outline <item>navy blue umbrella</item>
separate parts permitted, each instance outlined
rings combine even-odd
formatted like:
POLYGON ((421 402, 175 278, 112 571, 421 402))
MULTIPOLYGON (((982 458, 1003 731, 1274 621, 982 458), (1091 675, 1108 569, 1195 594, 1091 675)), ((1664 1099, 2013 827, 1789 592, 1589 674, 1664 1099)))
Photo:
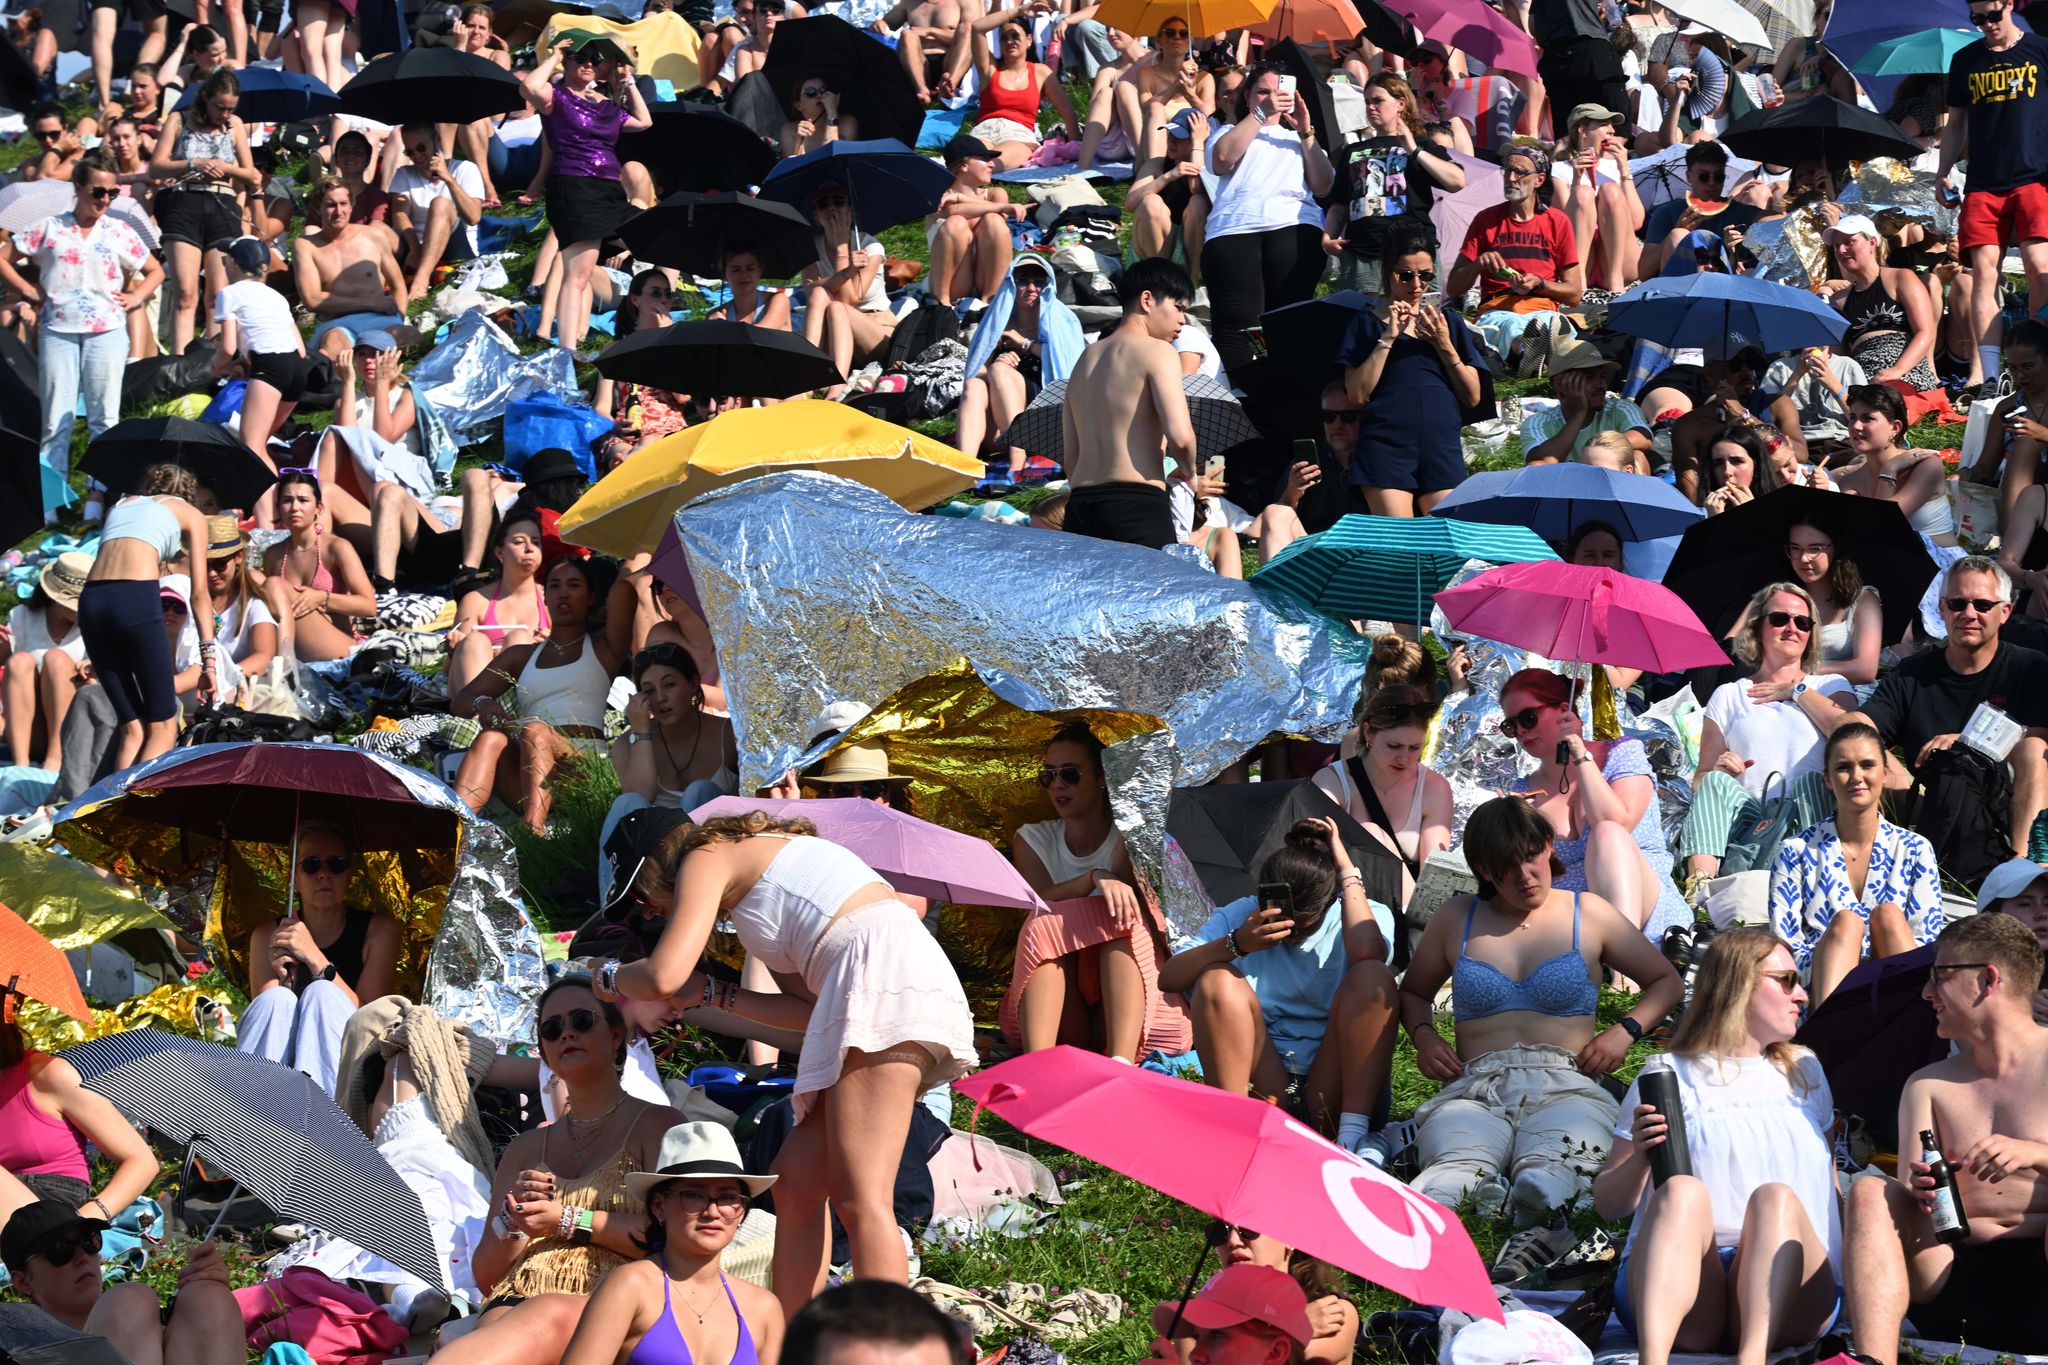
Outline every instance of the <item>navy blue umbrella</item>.
POLYGON ((832 142, 810 153, 781 161, 761 185, 758 197, 787 203, 809 215, 816 192, 827 185, 841 185, 848 191, 855 223, 871 235, 932 213, 954 178, 944 166, 895 139, 832 142))
MULTIPOLYGON (((330 115, 340 108, 340 96, 321 81, 307 74, 250 66, 237 73, 240 83, 240 97, 236 113, 245 120, 263 122, 291 122, 330 115)), ((200 86, 189 87, 174 107, 178 112, 189 110, 198 98, 200 86)))
POLYGON ((1727 356, 1749 346, 1767 354, 1839 344, 1847 328, 1847 318, 1808 291, 1750 276, 1707 272, 1677 276, 1662 276, 1637 285, 1610 302, 1607 327, 1669 347, 1704 347, 1710 358, 1727 356))
POLYGON ((1588 523, 1603 523, 1613 528, 1625 544, 1680 534, 1706 515, 1668 483, 1641 475, 1574 463, 1559 463, 1470 475, 1432 510, 1432 514, 1470 522, 1528 526, 1546 542, 1563 543, 1588 523))

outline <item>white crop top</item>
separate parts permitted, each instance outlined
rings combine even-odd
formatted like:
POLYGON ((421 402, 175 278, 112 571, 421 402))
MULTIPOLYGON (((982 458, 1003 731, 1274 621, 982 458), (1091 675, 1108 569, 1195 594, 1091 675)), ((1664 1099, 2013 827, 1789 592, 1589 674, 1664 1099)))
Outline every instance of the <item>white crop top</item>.
POLYGON ((744 949, 773 971, 803 975, 819 940, 838 911, 857 890, 885 880, 845 847, 817 837, 765 834, 757 837, 785 839, 787 844, 767 866, 754 886, 731 909, 730 916, 744 949))

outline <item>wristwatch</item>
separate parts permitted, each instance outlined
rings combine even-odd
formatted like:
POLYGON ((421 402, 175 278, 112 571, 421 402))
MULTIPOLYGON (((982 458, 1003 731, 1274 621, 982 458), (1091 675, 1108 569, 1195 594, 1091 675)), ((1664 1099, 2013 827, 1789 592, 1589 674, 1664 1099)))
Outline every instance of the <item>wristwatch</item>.
POLYGON ((1812 689, 1810 683, 1803 679, 1794 685, 1791 691, 1791 697, 1795 702, 1812 689))
POLYGON ((1643 1038, 1645 1031, 1644 1026, 1631 1016, 1624 1015, 1619 1021, 1619 1025, 1628 1033, 1632 1040, 1639 1041, 1643 1038))
POLYGON ((323 981, 336 981, 339 976, 338 965, 330 961, 318 975, 317 979, 323 981))

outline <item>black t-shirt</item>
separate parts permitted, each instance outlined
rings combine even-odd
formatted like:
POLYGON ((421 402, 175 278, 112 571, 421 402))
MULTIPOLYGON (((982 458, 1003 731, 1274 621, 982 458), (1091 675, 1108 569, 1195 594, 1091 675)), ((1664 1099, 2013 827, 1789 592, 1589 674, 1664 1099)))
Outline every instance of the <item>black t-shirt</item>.
MULTIPOLYGON (((1321 479, 1304 491, 1295 510, 1305 530, 1311 534, 1329 529, 1343 516, 1350 513, 1361 513, 1367 510, 1361 498, 1350 486, 1348 469, 1325 443, 1319 443, 1316 460, 1322 472, 1321 479)), ((1287 476, 1284 471, 1273 494, 1276 501, 1283 495, 1287 484, 1287 476)))
POLYGON ((2041 178, 2043 166, 2048 166, 2048 80, 2048 39, 2028 30, 2012 48, 1994 53, 1982 38, 1957 52, 1951 60, 1947 81, 1947 104, 1966 109, 1968 121, 1967 187, 1973 191, 2005 192, 2041 178))
MULTIPOLYGON (((1647 212, 1642 238, 1646 244, 1660 245, 1677 225, 1687 206, 1685 197, 1681 197, 1654 206, 1647 212)), ((1701 220, 1698 230, 1720 233, 1727 227, 1746 228, 1761 215, 1762 210, 1756 206, 1731 200, 1721 211, 1701 220)))
POLYGON ((1943 650, 1933 649, 1911 656, 1880 681, 1870 699, 1860 708, 1887 740, 1901 750, 1910 768, 1927 741, 1941 735, 1960 733, 1980 702, 1995 706, 2024 727, 2048 726, 2048 656, 2003 640, 1990 666, 1975 674, 1959 675, 1950 667, 1943 650))
POLYGON ((1375 262, 1379 260, 1390 231, 1397 224, 1413 224, 1435 237, 1430 217, 1437 187, 1422 159, 1450 165, 1450 159, 1430 140, 1420 138, 1412 151, 1401 138, 1375 137, 1354 144, 1346 150, 1341 182, 1347 199, 1346 248, 1375 262))

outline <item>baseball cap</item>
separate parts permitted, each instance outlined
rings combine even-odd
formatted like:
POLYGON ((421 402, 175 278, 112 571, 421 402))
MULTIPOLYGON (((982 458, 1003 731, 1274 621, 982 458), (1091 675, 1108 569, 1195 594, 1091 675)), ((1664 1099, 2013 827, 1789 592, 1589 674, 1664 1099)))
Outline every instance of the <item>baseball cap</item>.
POLYGON ((2014 858, 1997 866, 1986 875, 1977 897, 1978 913, 1986 913, 1993 903, 2013 897, 2025 891, 2037 880, 2048 875, 2048 867, 2023 858, 2014 858))
POLYGON ((160 600, 174 600, 189 613, 191 609, 190 598, 190 577, 184 574, 170 574, 162 577, 160 581, 160 600))
POLYGON ((397 345, 395 339, 389 331, 377 327, 355 335, 353 343, 354 347, 378 350, 396 349, 397 345))
MULTIPOLYGON (((1200 1330, 1222 1330, 1253 1320, 1279 1331, 1305 1347, 1313 1340, 1305 1293, 1289 1274, 1271 1267, 1243 1263, 1225 1268, 1181 1308, 1181 1321, 1200 1330)), ((1155 1330, 1163 1336, 1171 1322, 1173 1304, 1165 1303, 1154 1308, 1153 1319, 1155 1330)))
POLYGON ((227 250, 230 257, 245 273, 254 274, 265 272, 269 266, 270 254, 267 245, 255 236, 242 236, 231 242, 227 250))
POLYGON ((1194 125, 1199 113, 1192 107, 1184 107, 1166 124, 1161 126, 1173 137, 1187 139, 1192 137, 1194 125))
POLYGON ((1625 131, 1626 117, 1598 103, 1590 102, 1578 105, 1572 109, 1566 123, 1567 128, 1574 128, 1584 122, 1608 122, 1625 131))
POLYGON ((83 1217, 68 1205, 54 1200, 41 1200, 16 1209, 0 1233, 0 1259, 11 1272, 18 1273, 49 1236, 68 1230, 103 1231, 112 1225, 104 1221, 83 1217))
POLYGON ((1574 338, 1555 340, 1550 351, 1549 368, 1552 375, 1569 371, 1619 368, 1617 362, 1609 358, 1590 342, 1574 338))
POLYGON ((978 138, 963 134, 953 138, 946 143, 943 152, 943 160, 951 168, 970 159, 995 160, 999 154, 978 138))
POLYGON ((1831 227, 1824 232, 1824 239, 1832 239, 1837 237, 1864 236, 1876 239, 1880 236, 1877 226, 1871 218, 1864 214, 1848 214, 1843 216, 1831 227))
POLYGON ((1040 274, 1045 280, 1049 281, 1054 278, 1052 266, 1045 258, 1027 253, 1016 256, 1013 261, 1011 272, 1013 276, 1029 271, 1040 274))

